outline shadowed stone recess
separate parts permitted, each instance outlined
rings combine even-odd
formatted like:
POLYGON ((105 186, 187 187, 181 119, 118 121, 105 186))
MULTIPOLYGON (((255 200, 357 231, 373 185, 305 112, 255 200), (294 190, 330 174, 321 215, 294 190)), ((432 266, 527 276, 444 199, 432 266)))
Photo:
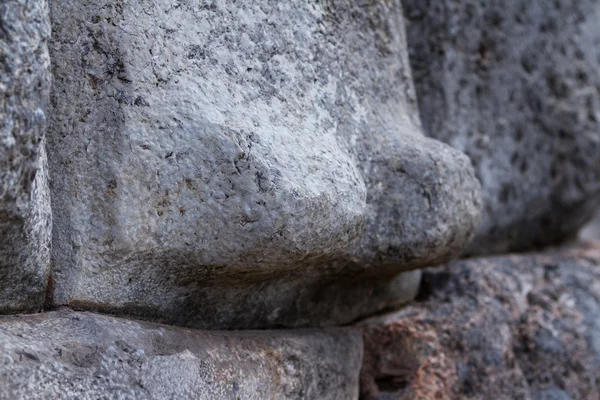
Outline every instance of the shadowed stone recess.
POLYGON ((422 136, 406 49, 402 11, 398 0, 359 6, 352 1, 275 3, 263 0, 249 2, 167 1, 142 2, 105 0, 94 2, 58 0, 52 2, 54 76, 49 141, 54 217, 53 258, 53 304, 125 314, 168 323, 207 328, 252 328, 341 324, 412 299, 418 286, 419 272, 408 271, 447 260, 464 249, 478 223, 481 191, 467 157, 446 145, 422 136))
POLYGON ((521 1, 435 0, 408 0, 403 2, 408 23, 407 32, 410 56, 425 134, 449 144, 468 155, 482 184, 484 203, 481 226, 466 253, 477 254, 527 250, 573 238, 577 231, 592 215, 600 199, 600 29, 600 2, 595 0, 521 1))
POLYGON ((50 88, 50 61, 47 44, 50 33, 49 9, 45 0, 8 0, 0 3, 0 312, 10 313, 14 312, 39 310, 42 305, 50 267, 51 214, 44 143, 45 112, 50 88))
POLYGON ((0 317, 0 347, 3 357, 0 373, 0 399, 48 399, 81 400, 105 398, 117 400, 160 399, 252 400, 275 399, 312 399, 317 400, 358 399, 358 379, 362 354, 362 341, 359 332, 343 329, 288 331, 234 332, 206 332, 138 322, 87 313, 61 311, 20 317, 0 317))

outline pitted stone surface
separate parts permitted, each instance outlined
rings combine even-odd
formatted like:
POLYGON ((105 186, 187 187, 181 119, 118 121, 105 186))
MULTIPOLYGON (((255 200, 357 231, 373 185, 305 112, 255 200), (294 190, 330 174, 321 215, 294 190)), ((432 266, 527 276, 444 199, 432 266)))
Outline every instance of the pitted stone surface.
POLYGON ((0 347, 3 359, 0 368, 0 399, 94 399, 105 398, 117 400, 144 399, 262 400, 267 399, 358 399, 358 378, 362 356, 362 340, 358 332, 343 329, 294 331, 228 332, 207 332, 136 322, 87 313, 61 311, 20 317, 0 317, 0 347))
POLYGON ((365 346, 361 382, 361 400, 466 399, 599 399, 600 382, 600 241, 537 253, 459 260, 443 266, 424 270, 422 290, 415 303, 398 312, 376 317, 363 322, 365 346))
POLYGON ((483 188, 484 208, 481 225, 468 253, 497 253, 522 250, 553 243, 572 237, 593 213, 600 196, 600 36, 600 2, 595 0, 515 1, 444 0, 440 1, 408 0, 403 3, 407 20, 408 43, 425 134, 450 144, 470 156, 483 188))
POLYGON ((105 0, 94 2, 60 0, 52 1, 54 84, 49 141, 54 217, 53 273, 54 303, 121 313, 194 327, 235 328, 341 324, 410 299, 418 284, 419 273, 397 274, 446 260, 464 249, 476 226, 480 207, 479 188, 468 159, 461 153, 422 135, 406 51, 402 13, 398 0, 361 6, 351 2, 310 2, 159 1, 151 2, 105 0))
POLYGON ((45 112, 48 101, 50 82, 50 62, 47 45, 50 33, 49 10, 45 0, 8 0, 0 3, 0 312, 9 312, 39 310, 42 305, 50 267, 49 262, 50 254, 51 218, 44 143, 45 112))

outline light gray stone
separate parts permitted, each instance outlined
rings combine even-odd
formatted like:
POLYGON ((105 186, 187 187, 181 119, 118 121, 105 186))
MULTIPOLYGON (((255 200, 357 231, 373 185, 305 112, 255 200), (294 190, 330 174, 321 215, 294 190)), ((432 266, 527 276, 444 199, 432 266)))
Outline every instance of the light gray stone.
POLYGON ((600 240, 600 210, 597 210, 595 216, 587 224, 583 226, 578 235, 579 239, 584 240, 600 240))
POLYGON ((28 316, 0 317, 0 347, 2 355, 0 370, 0 399, 22 399, 105 399, 200 399, 204 400, 289 399, 358 399, 358 379, 362 358, 362 341, 360 333, 348 329, 242 332, 207 332, 143 323, 87 313, 61 311, 28 316))
POLYGON ((49 11, 45 0, 7 0, 0 2, 0 312, 9 312, 39 310, 42 306, 50 267, 51 214, 44 143, 45 112, 48 101, 50 85, 50 62, 47 45, 50 32, 49 11))
POLYGON ((412 298, 417 289, 419 272, 399 273, 449 259, 466 246, 478 221, 480 188, 467 158, 450 147, 422 136, 406 51, 402 13, 398 0, 362 6, 352 1, 329 2, 209 1, 84 1, 56 0, 51 5, 54 30, 52 47, 55 80, 49 142, 54 217, 53 278, 55 304, 108 311, 192 327, 237 328, 341 324, 412 298))
POLYGON ((470 156, 483 187, 484 207, 482 222, 468 253, 496 253, 521 250, 555 243, 575 236, 577 231, 592 215, 600 196, 600 30, 600 2, 595 0, 519 1, 440 0, 408 0, 403 3, 408 22, 408 42, 422 120, 426 134, 450 144, 470 156))

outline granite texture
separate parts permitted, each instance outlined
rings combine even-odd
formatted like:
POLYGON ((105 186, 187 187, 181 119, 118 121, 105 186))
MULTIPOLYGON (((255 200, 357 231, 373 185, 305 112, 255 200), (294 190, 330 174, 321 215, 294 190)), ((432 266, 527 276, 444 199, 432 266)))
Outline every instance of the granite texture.
POLYGON ((579 229, 592 215, 600 199, 600 27, 597 22, 600 17, 600 2, 593 0, 522 1, 436 0, 404 0, 410 56, 425 134, 450 144, 470 157, 482 185, 484 202, 482 222, 467 254, 484 254, 533 249, 574 237, 579 229))
POLYGON ((474 259, 459 261, 424 271, 423 286, 416 303, 398 312, 367 320, 362 325, 365 343, 365 355, 361 378, 361 398, 366 400, 451 399, 522 399, 533 400, 568 399, 597 400, 600 396, 600 241, 539 253, 474 259))
POLYGON ((51 2, 54 85, 48 143, 54 218, 51 303, 203 328, 253 328, 341 324, 409 300, 417 290, 419 272, 403 272, 448 260, 465 248, 479 222, 480 188, 467 157, 446 145, 422 135, 406 49, 402 11, 398 0, 361 5, 351 1, 327 2, 212 1, 148 2, 105 0, 91 2, 60 0, 51 2))
POLYGON ((35 315, 0 317, 0 347, 2 355, 0 370, 0 399, 59 399, 63 400, 112 399, 199 399, 214 400, 312 399, 319 400, 358 399, 358 381, 362 351, 360 332, 343 329, 317 330, 240 332, 198 331, 139 322, 86 313, 79 313, 66 310, 35 315))
POLYGON ((46 157, 44 147, 45 115, 51 83, 47 43, 50 33, 49 9, 45 0, 7 0, 0 3, 0 312, 7 313, 38 310, 42 307, 50 266, 51 213, 47 174, 46 157))

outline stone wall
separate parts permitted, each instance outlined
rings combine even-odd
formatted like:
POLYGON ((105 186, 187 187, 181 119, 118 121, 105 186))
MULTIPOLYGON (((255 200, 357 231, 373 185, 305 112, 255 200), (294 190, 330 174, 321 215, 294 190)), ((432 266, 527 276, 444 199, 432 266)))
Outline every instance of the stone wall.
POLYGON ((47 1, 5 1, 0 4, 0 209, 0 308, 3 312, 36 311, 41 309, 48 280, 49 268, 51 225, 51 216, 44 134, 50 84, 50 60, 47 46, 50 33, 50 24, 47 1))
POLYGON ((448 262, 461 255, 498 253, 542 247, 571 240, 595 210, 600 190, 599 76, 595 17, 600 11, 597 1, 517 2, 340 1, 71 0, 5 0, 0 7, 0 313, 0 323, 0 343, 4 356, 0 372, 0 399, 124 399, 292 399, 553 398, 592 398, 599 388, 593 372, 600 369, 595 317, 600 309, 597 243, 525 255, 448 262), (542 368, 570 358, 569 366, 542 368))
POLYGON ((439 1, 405 0, 404 4, 408 21, 409 47, 422 120, 426 133, 466 153, 471 159, 478 178, 482 182, 484 204, 482 221, 475 238, 468 250, 468 254, 483 254, 525 250, 558 243, 569 237, 575 237, 578 230, 593 214, 600 200, 600 139, 600 104, 598 94, 600 90, 600 31, 597 24, 600 13, 600 4, 597 0, 521 1, 439 1))

